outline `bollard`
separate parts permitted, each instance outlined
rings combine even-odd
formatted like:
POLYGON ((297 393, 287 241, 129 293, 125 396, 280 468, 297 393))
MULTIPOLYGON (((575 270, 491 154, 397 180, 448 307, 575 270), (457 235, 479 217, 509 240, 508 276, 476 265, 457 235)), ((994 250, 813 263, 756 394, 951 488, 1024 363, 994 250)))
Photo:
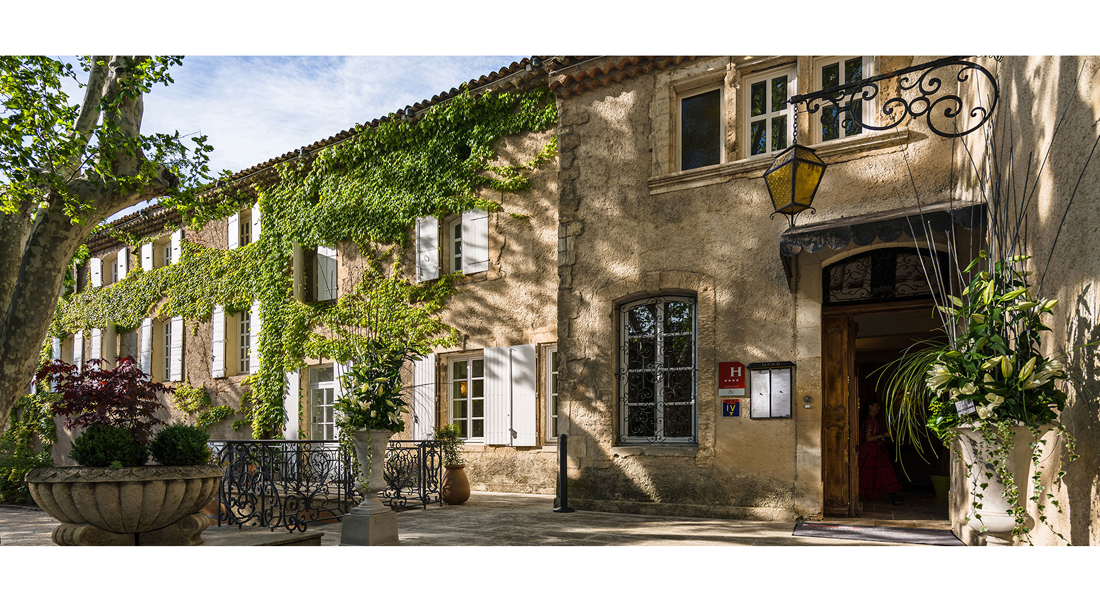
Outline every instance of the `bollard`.
POLYGON ((559 443, 558 447, 559 453, 559 467, 558 484, 560 500, 558 508, 553 509, 554 512, 561 513, 570 513, 575 511, 568 506, 567 479, 567 435, 563 433, 559 435, 559 443))

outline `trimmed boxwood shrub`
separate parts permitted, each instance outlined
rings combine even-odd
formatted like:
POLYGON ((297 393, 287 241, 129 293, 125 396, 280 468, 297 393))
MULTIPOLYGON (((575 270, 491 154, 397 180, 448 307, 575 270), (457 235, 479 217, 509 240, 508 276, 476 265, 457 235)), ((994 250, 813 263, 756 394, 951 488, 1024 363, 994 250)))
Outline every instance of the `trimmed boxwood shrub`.
POLYGON ((122 427, 103 425, 92 425, 74 441, 69 456, 79 464, 86 467, 137 467, 145 465, 148 455, 148 450, 136 441, 130 431, 122 427))
POLYGON ((166 427, 157 433, 150 445, 150 449, 155 460, 163 466, 189 466, 206 464, 210 461, 211 453, 207 443, 210 435, 202 428, 189 425, 178 424, 166 427))

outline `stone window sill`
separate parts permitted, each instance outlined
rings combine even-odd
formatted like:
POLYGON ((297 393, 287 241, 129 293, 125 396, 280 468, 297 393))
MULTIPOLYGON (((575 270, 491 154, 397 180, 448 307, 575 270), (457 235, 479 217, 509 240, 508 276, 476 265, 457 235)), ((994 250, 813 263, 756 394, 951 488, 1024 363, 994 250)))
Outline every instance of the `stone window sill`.
MULTIPOLYGON (((734 178, 751 177, 759 177, 773 162, 775 155, 752 157, 730 162, 654 177, 648 180, 649 193, 652 195, 728 182, 734 178)), ((812 147, 818 155, 828 163, 842 162, 853 159, 862 153, 905 144, 910 136, 908 128, 900 127, 889 130, 816 144, 812 147)))
POLYGON ((613 457, 634 456, 664 456, 695 457, 698 451, 698 446, 694 445, 633 445, 631 446, 617 446, 611 448, 611 453, 613 457))

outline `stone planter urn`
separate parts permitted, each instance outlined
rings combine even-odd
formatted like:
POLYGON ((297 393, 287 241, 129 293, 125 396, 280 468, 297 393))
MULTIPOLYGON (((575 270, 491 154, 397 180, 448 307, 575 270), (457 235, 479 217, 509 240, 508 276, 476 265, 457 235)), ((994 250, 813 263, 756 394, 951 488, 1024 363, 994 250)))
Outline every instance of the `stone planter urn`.
POLYGON ((386 430, 363 430, 352 431, 351 436, 360 467, 366 476, 366 469, 369 465, 369 479, 363 476, 367 481, 363 489, 363 501, 342 518, 341 545, 371 546, 386 545, 395 545, 399 544, 396 519, 396 515, 391 508, 379 500, 378 493, 385 489, 384 470, 385 452, 387 444, 393 432, 386 430))
MULTIPOLYGON (((1004 496, 1004 486, 1000 476, 996 474, 993 466, 986 457, 990 456, 990 449, 979 433, 970 428, 956 428, 966 464, 971 464, 968 483, 971 495, 980 490, 983 496, 981 509, 976 511, 972 505, 967 515, 969 528, 980 532, 983 526, 988 530, 980 534, 987 545, 1013 545, 1012 531, 1016 524, 1015 518, 1010 512, 1013 507, 1004 496), (982 491, 981 484, 989 484, 982 491), (980 521, 974 514, 981 515, 980 521), (991 478, 986 473, 993 473, 991 478)), ((1032 467, 1031 458, 1032 448, 1028 445, 1037 439, 1026 426, 1012 427, 1013 437, 1012 447, 1007 454, 1005 467, 1011 473, 1018 490, 1018 501, 1022 499, 1025 510, 1032 467)), ((1031 528, 1034 524, 1034 519, 1028 514, 1024 526, 1031 528)))
POLYGON ((24 478, 36 504, 61 523, 51 535, 55 544, 65 546, 197 545, 203 543, 201 533, 209 524, 209 518, 200 511, 216 493, 223 474, 222 468, 214 465, 172 467, 156 466, 125 468, 58 467, 33 469, 24 478))
POLYGON ((465 472, 465 465, 446 465, 441 484, 441 498, 443 502, 449 505, 460 505, 464 503, 469 499, 471 491, 469 480, 465 472))

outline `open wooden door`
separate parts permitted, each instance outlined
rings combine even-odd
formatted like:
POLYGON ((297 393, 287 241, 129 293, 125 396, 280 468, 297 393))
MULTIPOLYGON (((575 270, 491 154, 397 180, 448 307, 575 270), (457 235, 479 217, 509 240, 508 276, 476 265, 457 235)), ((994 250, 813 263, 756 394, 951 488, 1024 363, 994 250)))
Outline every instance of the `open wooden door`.
POLYGON ((824 516, 845 517, 858 516, 858 464, 855 451, 858 435, 858 412, 854 374, 856 322, 850 317, 845 315, 823 315, 822 366, 823 379, 822 454, 824 516))

